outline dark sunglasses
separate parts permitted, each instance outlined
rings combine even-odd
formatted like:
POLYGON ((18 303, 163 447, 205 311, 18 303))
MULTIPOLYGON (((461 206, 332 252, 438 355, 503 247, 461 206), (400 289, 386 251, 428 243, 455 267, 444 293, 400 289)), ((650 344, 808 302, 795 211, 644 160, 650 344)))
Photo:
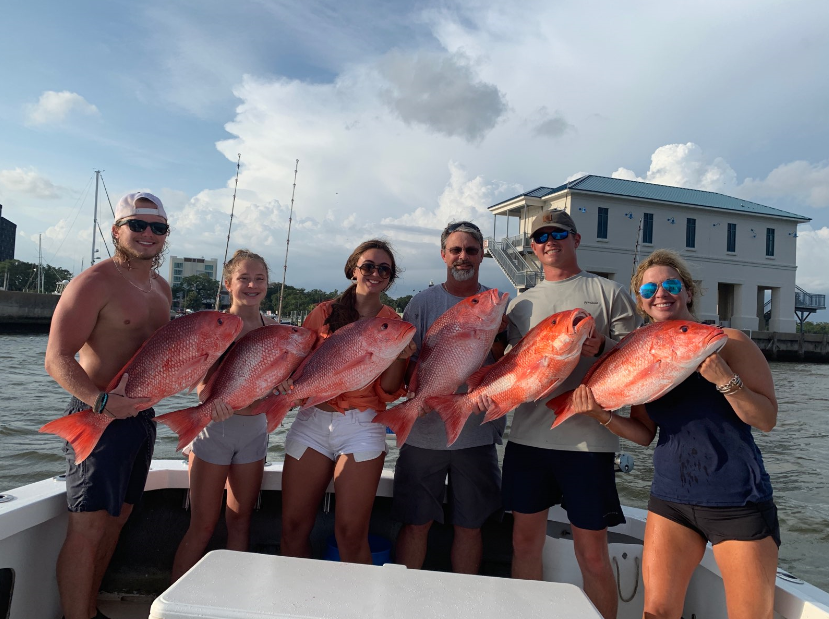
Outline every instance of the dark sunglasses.
POLYGON ((555 231, 543 232, 537 232, 531 236, 533 240, 536 244, 545 244, 551 237, 553 240, 560 241, 566 239, 570 233, 566 230, 553 230, 555 231))
POLYGON ((381 279, 388 279, 390 276, 392 271, 390 266, 384 265, 377 265, 371 262, 367 262, 357 266, 363 275, 368 276, 376 271, 378 275, 381 279))
MULTIPOLYGON (((667 279, 661 283, 662 288, 671 295, 676 295, 680 293, 682 289, 682 283, 679 279, 667 279)), ((660 284, 650 282, 642 285, 639 290, 640 296, 644 299, 650 299, 657 293, 660 284)))
POLYGON ((445 233, 451 233, 458 229, 458 228, 465 227, 471 228, 480 233, 480 229, 474 224, 470 222, 464 221, 460 221, 462 222, 457 222, 447 225, 445 229, 445 233))
POLYGON ((477 255, 480 251, 480 247, 474 246, 462 247, 455 246, 446 249, 452 256, 457 256, 464 252, 469 256, 473 256, 477 255))
POLYGON ((169 225, 165 223, 155 222, 149 222, 139 219, 130 219, 117 224, 118 228, 126 224, 132 232, 139 233, 144 232, 147 228, 149 226, 153 234, 158 235, 166 235, 169 231, 169 225))

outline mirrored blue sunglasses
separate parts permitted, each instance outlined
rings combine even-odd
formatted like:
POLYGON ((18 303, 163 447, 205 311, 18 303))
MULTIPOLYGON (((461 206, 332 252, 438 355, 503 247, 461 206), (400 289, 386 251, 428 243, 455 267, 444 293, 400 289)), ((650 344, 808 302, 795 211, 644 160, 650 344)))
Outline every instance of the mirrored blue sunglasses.
POLYGON ((533 240, 536 244, 544 244, 550 239, 558 241, 566 239, 569 235, 569 231, 565 230, 552 230, 554 231, 537 232, 531 236, 533 240))
POLYGON ((682 289, 682 283, 680 279, 665 279, 661 284, 651 282, 642 285, 639 290, 640 296, 644 299, 651 299, 656 293, 660 285, 667 292, 672 295, 676 295, 680 293, 682 289))

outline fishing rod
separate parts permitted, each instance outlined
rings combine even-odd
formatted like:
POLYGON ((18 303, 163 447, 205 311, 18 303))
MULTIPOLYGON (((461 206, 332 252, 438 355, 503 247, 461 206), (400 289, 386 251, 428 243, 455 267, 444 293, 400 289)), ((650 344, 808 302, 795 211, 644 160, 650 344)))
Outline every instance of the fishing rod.
POLYGON ((286 277, 289 246, 292 217, 297 176, 299 159, 296 159, 294 179, 292 193, 289 217, 289 222, 286 243, 286 251, 283 269, 283 277, 280 292, 277 316, 277 322, 281 324, 281 315, 284 293, 286 277))
POLYGON ((638 261, 639 244, 641 236, 642 224, 643 220, 640 216, 639 221, 638 228, 633 257, 633 263, 631 281, 636 272, 638 261))
MULTIPOLYGON (((237 166, 234 190, 230 219, 227 238, 226 247, 223 263, 223 268, 227 261, 227 257, 234 213, 235 207, 235 203, 237 191, 240 166, 241 154, 237 152, 237 166)), ((220 297, 222 289, 222 278, 220 275, 219 280, 219 286, 218 286, 214 310, 220 310, 220 297)))

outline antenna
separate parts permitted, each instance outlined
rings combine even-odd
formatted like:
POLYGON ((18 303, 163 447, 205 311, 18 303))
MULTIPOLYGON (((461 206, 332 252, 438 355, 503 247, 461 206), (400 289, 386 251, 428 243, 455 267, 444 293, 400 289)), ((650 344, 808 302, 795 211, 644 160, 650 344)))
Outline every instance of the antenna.
POLYGON ((296 159, 294 179, 289 217, 288 231, 286 241, 286 251, 283 269, 283 277, 280 292, 277 316, 277 322, 281 324, 281 313, 284 294, 286 275, 291 226, 295 192, 299 158, 296 159))
MULTIPOLYGON (((223 268, 227 261, 227 257, 234 213, 240 166, 241 154, 237 152, 237 167, 232 205, 229 225, 225 253, 223 263, 223 268)), ((220 275, 219 280, 219 286, 218 286, 214 310, 220 310, 220 298, 222 287, 222 278, 220 275)))

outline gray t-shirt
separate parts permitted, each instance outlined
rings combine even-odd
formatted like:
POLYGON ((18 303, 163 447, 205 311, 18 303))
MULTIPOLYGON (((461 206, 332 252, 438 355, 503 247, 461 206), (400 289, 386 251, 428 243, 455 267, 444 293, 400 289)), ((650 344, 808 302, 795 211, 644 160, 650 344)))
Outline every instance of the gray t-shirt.
MULTIPOLYGON (((611 339, 606 341, 605 352, 613 347, 619 340, 637 327, 639 323, 633 299, 619 283, 583 271, 576 275, 561 281, 544 281, 514 298, 507 308, 509 345, 514 345, 533 327, 545 318, 557 312, 581 308, 594 316, 596 331, 611 339)), ((582 357, 572 373, 551 395, 536 402, 524 403, 515 409, 509 436, 509 440, 519 444, 542 448, 570 451, 615 452, 619 447, 618 437, 587 415, 575 415, 551 431, 555 415, 544 404, 560 393, 576 388, 597 358, 593 357, 582 357)))
MULTIPOLYGON (((500 445, 506 424, 506 416, 494 421, 481 424, 483 414, 470 415, 456 442, 448 448, 444 422, 436 411, 432 411, 417 419, 405 443, 416 447, 437 450, 454 450, 496 443, 500 445)), ((403 320, 410 322, 417 328, 413 341, 417 344, 418 351, 411 359, 416 360, 420 350, 422 339, 434 321, 438 319, 443 313, 465 298, 452 295, 446 291, 442 285, 436 285, 423 290, 411 299, 404 311, 403 320)), ((495 360, 490 352, 483 365, 493 364, 495 360)), ((466 393, 466 385, 459 387, 458 393, 466 393)), ((485 286, 479 285, 479 293, 489 289, 485 286)))

